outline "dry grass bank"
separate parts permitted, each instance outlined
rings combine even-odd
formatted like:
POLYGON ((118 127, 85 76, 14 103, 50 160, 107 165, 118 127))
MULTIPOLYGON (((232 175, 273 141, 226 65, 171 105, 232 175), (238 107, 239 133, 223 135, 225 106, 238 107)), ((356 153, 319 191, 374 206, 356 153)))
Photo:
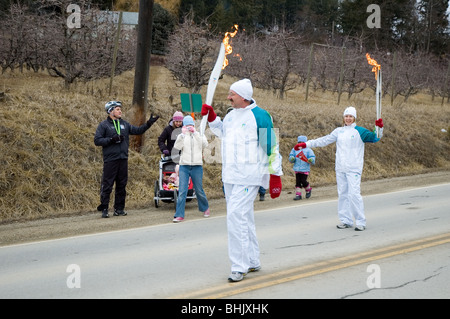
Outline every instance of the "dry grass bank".
MULTIPOLYGON (((124 102, 124 118, 130 121, 133 117, 132 110, 128 109, 132 101, 134 72, 127 72, 115 78, 112 95, 108 96, 109 79, 80 83, 66 91, 61 80, 49 77, 46 73, 9 73, 0 75, 0 92, 5 92, 4 98, 0 100, 0 215, 0 222, 7 222, 87 213, 94 211, 99 202, 99 186, 102 169, 101 148, 93 145, 93 137, 98 123, 106 117, 103 107, 106 101, 115 98, 124 102)), ((383 117, 385 124, 385 134, 381 142, 366 146, 365 164, 363 179, 369 180, 450 169, 450 109, 448 103, 441 106, 440 101, 433 101, 429 95, 416 95, 406 103, 399 99, 391 107, 388 96, 383 102, 383 117)), ((358 111, 358 125, 373 129, 375 118, 375 102, 373 91, 368 91, 354 96, 348 101, 344 95, 339 106, 336 96, 328 92, 311 92, 307 104, 304 100, 304 87, 288 93, 286 100, 278 100, 269 92, 255 89, 254 98, 260 106, 270 111, 280 132, 284 169, 283 184, 285 190, 292 190, 295 182, 291 164, 287 160, 287 155, 295 144, 298 135, 306 135, 311 139, 330 133, 335 127, 341 125, 342 112, 347 105, 354 105, 358 111)), ((158 173, 159 150, 155 141, 175 110, 180 110, 179 96, 185 89, 176 87, 169 72, 163 67, 152 66, 149 91, 150 109, 147 113, 153 112, 162 116, 145 135, 145 145, 141 153, 130 152, 127 209, 136 209, 153 206, 154 183, 158 173)), ((316 148, 317 164, 313 166, 310 181, 315 188, 335 183, 334 166, 334 155, 335 147, 331 145, 325 148, 316 148)), ((220 176, 222 167, 219 163, 205 165, 204 186, 209 199, 222 197, 220 176)), ((223 115, 230 104, 225 100, 229 86, 235 79, 226 76, 218 83, 214 104, 218 114, 223 115)), ((213 150, 218 141, 211 137, 211 156, 217 156, 213 150)))

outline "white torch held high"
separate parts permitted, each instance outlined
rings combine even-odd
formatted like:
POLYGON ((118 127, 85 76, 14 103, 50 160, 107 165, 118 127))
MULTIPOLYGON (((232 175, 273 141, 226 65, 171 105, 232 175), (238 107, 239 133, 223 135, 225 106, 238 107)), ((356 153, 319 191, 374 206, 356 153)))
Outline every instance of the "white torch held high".
MULTIPOLYGON (((382 92, 382 78, 381 65, 377 63, 377 61, 371 58, 369 54, 370 53, 366 53, 366 57, 368 61, 369 65, 373 66, 372 70, 375 74, 375 78, 377 82, 376 87, 376 118, 377 120, 381 118, 381 114, 382 92)), ((376 134, 378 138, 379 136, 379 128, 380 127, 376 126, 376 134)))
MULTIPOLYGON (((219 53, 215 64, 210 76, 208 84, 205 103, 212 106, 212 102, 215 91, 220 75, 221 71, 228 65, 228 61, 226 55, 232 53, 232 48, 229 42, 230 38, 235 36, 238 30, 238 25, 234 25, 235 29, 234 33, 226 32, 220 47, 219 53)), ((203 136, 205 130, 208 116, 208 113, 202 119, 200 126, 200 132, 203 136)))

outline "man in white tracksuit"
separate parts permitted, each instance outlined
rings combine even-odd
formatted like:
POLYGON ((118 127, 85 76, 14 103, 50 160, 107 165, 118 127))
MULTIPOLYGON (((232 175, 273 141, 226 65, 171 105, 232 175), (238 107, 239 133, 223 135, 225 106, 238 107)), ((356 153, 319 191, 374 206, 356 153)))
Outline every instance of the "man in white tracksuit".
POLYGON ((328 135, 302 143, 299 143, 293 148, 298 149, 306 147, 323 147, 336 142, 336 154, 335 165, 338 195, 338 217, 342 223, 336 226, 340 229, 353 227, 353 217, 355 220, 355 230, 360 231, 364 230, 366 226, 366 222, 362 197, 360 193, 361 176, 364 162, 364 143, 374 143, 379 141, 382 136, 383 128, 383 124, 382 119, 378 119, 375 123, 380 129, 378 138, 375 133, 356 125, 356 109, 353 107, 347 107, 344 112, 344 126, 336 128, 328 135))
POLYGON ((259 256, 259 246, 256 234, 254 215, 254 201, 260 186, 269 189, 272 198, 278 197, 282 188, 280 176, 282 175, 281 158, 279 147, 273 126, 272 118, 267 111, 257 106, 252 97, 253 89, 249 79, 243 79, 232 84, 227 98, 231 103, 233 110, 228 113, 222 121, 215 113, 211 106, 204 104, 202 108, 202 115, 207 115, 210 128, 221 140, 222 166, 222 177, 227 205, 228 252, 231 263, 231 273, 227 280, 234 282, 242 280, 244 275, 249 272, 257 271, 261 268, 259 256))

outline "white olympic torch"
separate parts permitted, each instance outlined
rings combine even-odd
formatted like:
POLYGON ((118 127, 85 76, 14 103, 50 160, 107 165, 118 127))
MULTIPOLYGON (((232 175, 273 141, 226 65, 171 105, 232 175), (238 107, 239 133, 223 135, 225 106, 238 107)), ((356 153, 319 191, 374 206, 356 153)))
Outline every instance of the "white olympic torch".
MULTIPOLYGON (((382 94, 382 75, 381 68, 379 68, 377 72, 377 78, 376 97, 376 112, 377 120, 381 118, 381 114, 382 94)), ((378 139, 379 137, 379 128, 380 127, 376 126, 376 133, 378 139)))
MULTIPOLYGON (((208 105, 212 105, 213 96, 219 79, 225 57, 225 47, 222 41, 220 48, 219 54, 214 67, 211 73, 208 84, 205 103, 208 105)), ((200 128, 200 134, 203 135, 205 130, 208 116, 208 114, 202 117, 200 128)))
MULTIPOLYGON (((366 57, 368 61, 369 65, 373 66, 372 70, 375 74, 375 78, 377 82, 376 87, 376 118, 377 120, 381 118, 381 114, 382 92, 382 78, 381 65, 378 64, 376 60, 372 59, 369 54, 370 53, 366 53, 366 57)), ((379 136, 379 128, 380 127, 376 126, 376 134, 378 138, 379 136)))
MULTIPOLYGON (((229 42, 229 36, 234 37, 238 30, 238 25, 234 25, 236 30, 232 33, 226 32, 223 40, 220 46, 219 54, 209 79, 206 96, 205 104, 212 106, 212 102, 216 87, 220 76, 221 70, 226 69, 224 68, 228 65, 228 61, 225 56, 232 52, 232 48, 229 42)), ((201 120, 200 129, 200 134, 203 135, 205 131, 208 115, 207 113, 201 120)))

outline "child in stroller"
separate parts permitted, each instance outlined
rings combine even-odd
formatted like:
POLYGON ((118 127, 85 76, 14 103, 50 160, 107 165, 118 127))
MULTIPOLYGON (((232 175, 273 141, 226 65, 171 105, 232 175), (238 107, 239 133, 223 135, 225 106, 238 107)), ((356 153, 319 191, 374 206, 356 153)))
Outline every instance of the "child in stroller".
MULTIPOLYGON (((176 207, 178 191, 178 172, 179 166, 174 162, 170 156, 165 157, 163 155, 159 164, 159 180, 155 181, 155 188, 154 199, 155 207, 158 208, 160 200, 164 202, 169 203, 174 202, 176 207)), ((194 198, 196 198, 195 193, 193 187, 192 181, 190 179, 188 189, 188 193, 186 199, 187 201, 191 201, 194 198)))

